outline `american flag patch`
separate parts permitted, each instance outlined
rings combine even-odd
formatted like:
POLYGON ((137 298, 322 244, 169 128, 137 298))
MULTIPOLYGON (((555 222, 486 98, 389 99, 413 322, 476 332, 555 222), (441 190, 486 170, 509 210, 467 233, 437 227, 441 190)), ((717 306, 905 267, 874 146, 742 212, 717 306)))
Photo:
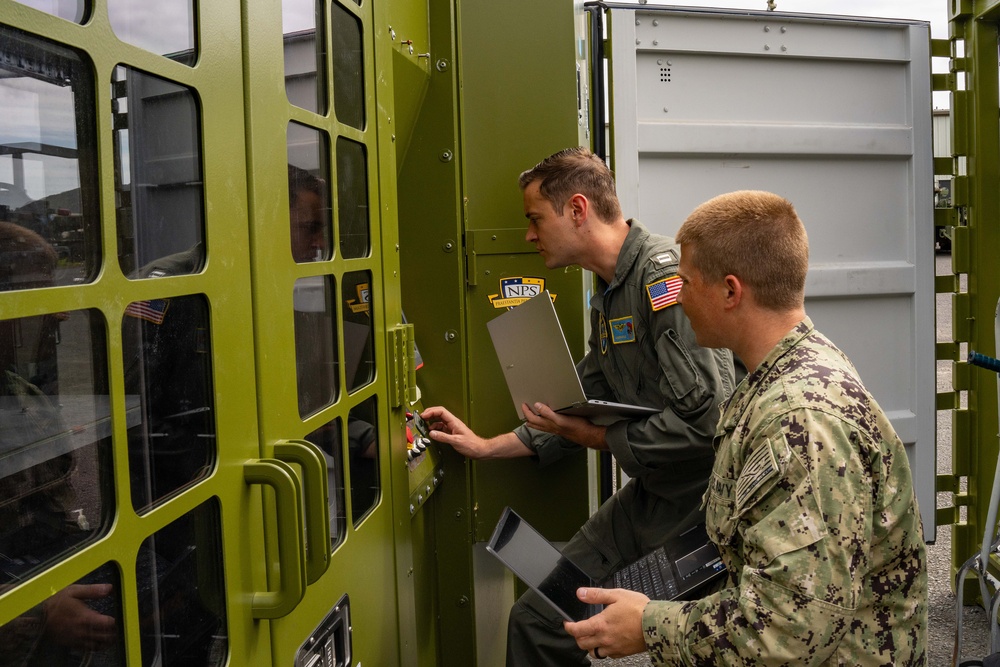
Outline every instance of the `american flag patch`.
POLYGON ((166 312, 169 305, 169 299, 155 299, 151 300, 132 302, 125 310, 125 315, 148 321, 158 325, 164 321, 166 312))
POLYGON ((677 303, 677 297, 682 285, 682 281, 680 276, 674 275, 646 286, 653 312, 657 311, 677 303))

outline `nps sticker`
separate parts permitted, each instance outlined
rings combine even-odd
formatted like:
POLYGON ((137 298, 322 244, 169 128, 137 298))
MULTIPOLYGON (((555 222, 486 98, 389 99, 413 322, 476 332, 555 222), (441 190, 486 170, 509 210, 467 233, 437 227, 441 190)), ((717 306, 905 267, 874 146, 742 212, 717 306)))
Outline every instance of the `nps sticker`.
POLYGON ((347 305, 353 313, 368 313, 370 309, 370 302, 371 298, 370 287, 368 283, 361 283, 356 286, 357 299, 352 299, 346 300, 347 305))
MULTIPOLYGON (((545 278, 519 276, 500 279, 500 293, 487 296, 491 304, 496 309, 506 308, 510 309, 539 294, 545 289, 545 278)), ((553 302, 557 296, 552 294, 553 302)))

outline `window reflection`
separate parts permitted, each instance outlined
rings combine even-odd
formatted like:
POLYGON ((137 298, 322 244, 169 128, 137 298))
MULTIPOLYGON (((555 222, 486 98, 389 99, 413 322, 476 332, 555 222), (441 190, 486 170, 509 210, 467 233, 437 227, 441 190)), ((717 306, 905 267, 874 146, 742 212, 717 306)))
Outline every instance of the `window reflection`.
POLYGON ((143 665, 156 665, 160 667, 212 667, 225 664, 228 658, 228 639, 225 607, 226 599, 222 561, 221 527, 217 500, 210 500, 148 538, 140 547, 136 567, 140 619, 139 626, 143 665))
POLYGON ((154 299, 132 303, 126 309, 122 324, 125 389, 129 400, 139 400, 141 407, 140 418, 128 430, 129 459, 132 501, 137 511, 144 511, 160 500, 208 475, 216 458, 213 385, 211 379, 210 334, 207 302, 201 294, 164 299, 154 299))
POLYGON ((85 0, 15 0, 22 4, 76 23, 82 23, 85 21, 87 8, 85 0))
POLYGON ((331 258, 331 212, 329 206, 328 166, 329 162, 329 151, 325 133, 297 123, 289 123, 287 136, 289 212, 292 257, 297 262, 325 261, 331 258))
POLYGON ((327 465, 328 475, 331 552, 343 541, 346 534, 346 509, 342 441, 341 435, 342 421, 339 417, 331 422, 315 430, 305 438, 322 450, 327 465))
POLYGON ((370 250, 370 237, 368 195, 368 178, 366 152, 366 148, 363 144, 338 136, 336 147, 337 157, 338 223, 341 253, 344 258, 357 258, 366 257, 370 250))
POLYGON ((333 277, 316 276, 299 279, 295 283, 293 296, 297 386, 299 415, 305 418, 334 403, 339 395, 335 300, 336 289, 333 277))
POLYGON ((364 56, 362 46, 362 25, 354 15, 335 3, 331 3, 331 14, 334 104, 336 117, 341 122, 359 129, 364 129, 365 119, 364 71, 364 56))
POLYGON ((0 537, 0 588, 15 584, 51 564, 70 551, 99 537, 108 523, 114 506, 111 468, 111 431, 104 322, 98 311, 72 311, 0 321, 0 537))
POLYGON ((125 666, 120 577, 117 567, 108 563, 69 586, 60 590, 0 628, 0 640, 3 644, 2 664, 30 667, 79 667, 83 665, 98 665, 102 667, 125 666))
POLYGON ((195 29, 193 0, 159 0, 153 3, 146 0, 107 0, 108 17, 115 33, 121 40, 159 55, 163 55, 192 66, 195 61, 195 29))
POLYGON ((0 222, 5 222, 0 240, 0 290, 23 289, 38 286, 37 270, 48 274, 42 279, 54 286, 92 281, 100 265, 100 232, 95 161, 81 162, 78 155, 95 156, 94 117, 89 112, 77 117, 77 111, 93 108, 92 66, 82 55, 64 47, 0 26, 0 147, 0 222), (20 253, 32 253, 38 265, 26 272, 20 253), (16 272, 10 268, 13 263, 21 264, 16 272))
POLYGON ((188 88, 125 66, 118 66, 113 76, 115 143, 115 185, 119 235, 118 251, 121 270, 131 277, 157 277, 131 275, 137 268, 159 259, 185 252, 190 253, 183 271, 175 267, 173 274, 198 272, 204 264, 204 214, 199 110, 194 93, 188 88))
POLYGON ((316 113, 325 114, 327 109, 326 76, 326 42, 323 29, 323 2, 315 0, 282 0, 282 17, 284 41, 284 61, 286 94, 291 104, 316 113))
POLYGON ((378 462, 377 397, 373 396, 351 409, 348 419, 348 444, 350 467, 350 481, 352 505, 352 521, 356 525, 376 506, 380 495, 380 478, 378 462))
POLYGON ((343 278, 344 298, 344 341, 347 391, 352 392, 372 382, 375 376, 374 341, 372 323, 372 306, 371 273, 367 271, 358 271, 345 274, 343 278))

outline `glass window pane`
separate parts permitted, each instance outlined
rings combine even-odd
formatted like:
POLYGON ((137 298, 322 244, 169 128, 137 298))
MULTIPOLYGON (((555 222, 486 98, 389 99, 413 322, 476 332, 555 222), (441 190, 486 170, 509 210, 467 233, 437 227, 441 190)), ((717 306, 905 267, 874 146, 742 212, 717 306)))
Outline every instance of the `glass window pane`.
POLYGON ((119 260, 122 271, 131 278, 156 277, 139 269, 156 260, 170 256, 182 260, 171 267, 174 275, 201 271, 204 261, 204 202, 202 176, 200 115, 196 97, 191 89, 125 66, 118 66, 113 75, 113 109, 115 156, 115 181, 119 236, 118 243, 119 260))
POLYGON ((326 41, 324 37, 323 2, 315 0, 282 0, 282 24, 284 39, 284 63, 286 94, 291 104, 316 113, 325 114, 327 109, 326 64, 326 41))
POLYGON ((334 403, 339 395, 338 364, 335 301, 335 286, 333 277, 316 276, 299 279, 295 283, 293 297, 297 384, 299 415, 305 418, 334 403))
POLYGON ((372 306, 371 273, 367 271, 345 273, 343 278, 344 294, 344 343, 346 366, 346 382, 348 391, 352 392, 372 382, 375 376, 374 337, 371 318, 372 306))
POLYGON ((217 501, 213 499, 199 506, 145 540, 140 548, 136 565, 136 583, 138 588, 140 621, 138 626, 142 655, 142 664, 164 667, 212 667, 225 664, 228 658, 228 640, 225 580, 222 564, 221 526, 217 501))
POLYGON ((202 294, 134 302, 127 307, 122 324, 126 400, 138 403, 137 417, 128 430, 129 457, 132 501, 137 511, 145 511, 158 501, 208 475, 216 459, 213 385, 211 378, 210 335, 208 305, 202 294))
POLYGON ((366 155, 366 146, 342 137, 337 138, 337 170, 338 220, 341 255, 346 258, 357 258, 369 256, 370 248, 370 235, 368 193, 368 177, 366 155))
POLYGON ((115 565, 108 563, 74 583, 60 590, 0 628, 0 636, 4 640, 2 661, 4 665, 59 667, 80 667, 85 664, 106 667, 125 667, 121 595, 120 573, 115 565))
POLYGON ((364 56, 362 46, 362 24, 354 15, 335 3, 331 3, 331 16, 334 104, 336 117, 341 122, 359 129, 364 129, 365 121, 364 68, 364 56))
POLYGON ((0 291, 92 281, 100 266, 100 228, 96 174, 95 119, 91 113, 76 114, 93 108, 94 82, 91 63, 82 55, 64 47, 0 26, 0 149, 0 291))
POLYGON ((88 8, 85 0, 16 0, 20 3, 73 22, 79 23, 83 23, 86 17, 88 8))
POLYGON ((72 550, 97 538, 108 524, 114 509, 111 467, 111 427, 104 320, 98 311, 84 310, 58 313, 0 321, 0 474, 0 588, 27 578, 72 550))
POLYGON ((325 261, 330 259, 332 254, 332 228, 328 180, 329 151, 327 135, 321 131, 295 123, 289 123, 287 137, 289 204, 291 250, 294 261, 299 262, 325 261))
POLYGON ((350 468, 350 481, 352 505, 352 521, 356 525, 376 506, 380 496, 380 477, 378 461, 377 397, 373 396, 350 410, 347 427, 350 468))
POLYGON ((306 439, 321 449, 327 462, 328 474, 330 524, 331 543, 330 548, 332 552, 343 541, 346 534, 346 512, 345 489, 341 436, 342 420, 338 418, 309 434, 306 439))
POLYGON ((153 3, 146 0, 107 0, 107 11, 114 32, 121 40, 160 55, 166 56, 192 66, 196 60, 195 25, 193 0, 159 0, 153 3))

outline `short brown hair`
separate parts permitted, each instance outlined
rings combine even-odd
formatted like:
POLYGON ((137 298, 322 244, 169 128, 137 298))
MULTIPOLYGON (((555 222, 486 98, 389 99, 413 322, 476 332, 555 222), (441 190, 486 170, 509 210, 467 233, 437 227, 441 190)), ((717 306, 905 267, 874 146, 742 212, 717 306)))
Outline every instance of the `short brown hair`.
POLYGON ((756 303, 765 308, 779 311, 802 307, 808 262, 808 240, 804 226, 790 202, 770 192, 747 190, 720 195, 698 206, 687 218, 676 235, 676 241, 687 246, 681 251, 689 253, 691 263, 707 281, 718 282, 728 275, 734 275, 752 288, 756 303))
POLYGON ((523 172, 519 178, 519 186, 522 191, 535 181, 539 181, 539 194, 551 204, 556 212, 561 212, 572 195, 579 193, 587 197, 598 217, 607 222, 612 222, 622 217, 620 204, 616 194, 614 176, 603 160, 585 147, 575 147, 562 150, 544 159, 531 169, 523 172))

